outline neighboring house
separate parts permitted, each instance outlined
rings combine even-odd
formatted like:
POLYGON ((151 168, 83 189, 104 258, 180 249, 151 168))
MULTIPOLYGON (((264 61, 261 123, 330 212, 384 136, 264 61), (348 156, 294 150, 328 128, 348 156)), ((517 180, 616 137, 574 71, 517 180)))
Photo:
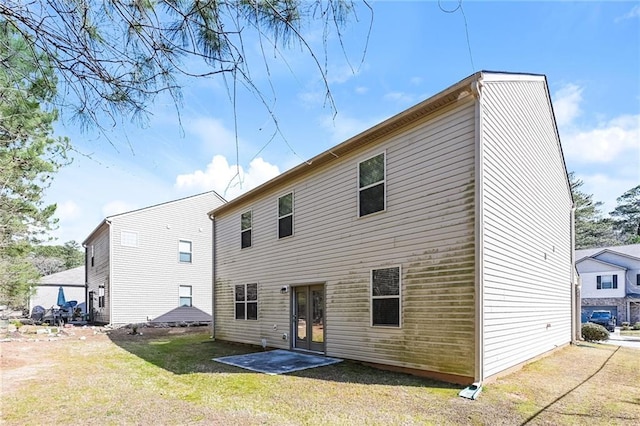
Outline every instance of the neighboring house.
POLYGON ((485 380, 572 341, 578 328, 577 302, 572 259, 572 198, 545 76, 479 72, 421 103, 373 127, 210 212, 214 225, 214 338, 312 352, 387 366, 459 383, 485 380))
POLYGON ((619 246, 579 250, 575 251, 576 266, 581 278, 582 312, 588 316, 593 310, 609 310, 617 319, 617 323, 628 322, 634 324, 640 321, 640 244, 619 246))
POLYGON ((82 311, 86 311, 85 303, 86 297, 85 272, 85 267, 82 266, 44 276, 39 281, 36 287, 35 293, 29 298, 29 312, 32 313, 34 306, 40 306, 46 309, 49 309, 57 305, 58 296, 60 287, 62 287, 67 301, 75 300, 82 311))
POLYGON ((83 243, 86 251, 86 262, 89 312, 93 321, 118 325, 151 321, 161 318, 162 322, 197 321, 211 321, 212 303, 211 277, 212 271, 212 225, 207 215, 208 211, 223 204, 224 200, 211 190, 205 193, 125 213, 110 216, 103 220, 83 243))

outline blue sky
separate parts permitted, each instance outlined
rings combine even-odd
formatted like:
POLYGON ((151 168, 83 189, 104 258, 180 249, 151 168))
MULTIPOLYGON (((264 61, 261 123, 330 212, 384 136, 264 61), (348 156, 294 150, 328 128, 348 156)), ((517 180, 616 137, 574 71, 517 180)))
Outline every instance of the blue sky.
MULTIPOLYGON (((583 190, 605 203, 604 212, 614 209, 618 195, 640 183, 640 3, 634 2, 483 2, 466 0, 454 14, 441 11, 456 9, 458 1, 424 2, 373 2, 373 27, 367 44, 370 15, 365 7, 358 8, 358 19, 344 31, 344 54, 334 35, 328 38, 327 75, 337 112, 326 105, 321 77, 310 57, 298 46, 278 52, 268 50, 267 69, 258 45, 249 40, 246 47, 254 81, 277 119, 281 134, 272 139, 276 126, 260 99, 239 85, 235 113, 223 79, 184 80, 180 127, 172 100, 160 96, 150 108, 152 114, 143 129, 125 120, 103 134, 93 131, 83 133, 69 121, 58 124, 57 134, 69 136, 79 153, 72 164, 62 169, 47 192, 46 202, 58 204, 59 229, 51 233, 60 244, 69 240, 83 241, 103 217, 214 189, 228 200, 463 79, 476 71, 485 70, 546 74, 549 83, 568 169, 584 181, 583 190), (240 167, 242 182, 235 176, 240 167)), ((317 52, 323 56, 322 29, 308 26, 303 33, 317 52)))

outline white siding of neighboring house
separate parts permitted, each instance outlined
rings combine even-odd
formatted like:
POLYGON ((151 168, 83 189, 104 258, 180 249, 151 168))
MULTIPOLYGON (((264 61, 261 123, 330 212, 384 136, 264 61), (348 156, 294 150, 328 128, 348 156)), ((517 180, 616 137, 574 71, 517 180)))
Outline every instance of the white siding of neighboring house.
POLYGON ((572 201, 544 77, 508 77, 516 81, 484 81, 482 86, 481 181, 482 236, 484 244, 481 260, 484 269, 480 278, 483 286, 482 311, 483 379, 571 341, 571 227, 570 222, 572 201))
MULTIPOLYGON (((581 290, 582 298, 623 298, 626 294, 625 282, 630 281, 630 275, 623 266, 618 266, 614 263, 606 263, 593 259, 586 259, 579 261, 576 265, 581 277, 582 285, 581 290), (606 275, 617 275, 617 289, 597 289, 597 276, 603 276, 606 275)), ((615 259, 608 258, 609 262, 615 261, 615 259)))
MULTIPOLYGON (((110 264, 109 253, 110 249, 109 230, 108 224, 104 223, 95 231, 85 243, 88 292, 93 292, 94 321, 108 323, 110 322, 110 305, 108 296, 110 292, 110 264), (106 307, 99 308, 98 298, 99 294, 99 286, 104 285, 106 307), (91 255, 93 249, 94 259, 93 266, 91 263, 91 255)), ((87 309, 89 309, 89 300, 87 300, 87 309)))
POLYGON ((111 324, 123 324, 145 322, 179 307, 179 285, 192 285, 192 304, 208 314, 212 314, 212 224, 207 215, 208 211, 221 205, 223 201, 214 193, 210 192, 111 217, 112 271, 110 301, 113 306, 111 324), (192 263, 179 263, 179 240, 192 241, 192 263), (137 247, 122 245, 122 231, 136 233, 137 247))
POLYGON ((312 173, 250 200, 216 217, 216 243, 215 324, 216 338, 255 344, 265 339, 271 347, 290 348, 290 342, 282 338, 283 333, 290 333, 290 294, 280 294, 283 285, 326 283, 326 355, 472 377, 474 373, 474 335, 475 203, 474 100, 470 95, 456 104, 367 147, 345 155, 312 173), (370 269, 397 266, 402 267, 402 328, 372 327, 370 321, 370 269), (357 163, 384 151, 387 157, 387 211, 358 219, 357 206, 357 163), (233 285, 258 282, 258 321, 234 320, 233 285), (277 197, 294 191, 294 236, 277 240, 277 197), (251 209, 253 213, 253 243, 252 248, 240 249, 240 214, 251 209))
MULTIPOLYGON (((628 268, 625 275, 626 293, 631 293, 640 294, 640 286, 638 286, 638 274, 640 274, 640 259, 630 256, 622 255, 610 252, 605 252, 594 257, 599 260, 616 265, 619 265, 628 268)), ((621 282, 619 281, 619 287, 621 282)))
POLYGON ((62 286, 67 301, 75 300, 80 304, 84 302, 85 296, 85 289, 84 285, 80 286, 74 285, 37 285, 35 288, 35 293, 30 296, 29 308, 31 312, 35 306, 41 306, 46 309, 52 308, 53 306, 57 304, 57 300, 60 286, 62 286))

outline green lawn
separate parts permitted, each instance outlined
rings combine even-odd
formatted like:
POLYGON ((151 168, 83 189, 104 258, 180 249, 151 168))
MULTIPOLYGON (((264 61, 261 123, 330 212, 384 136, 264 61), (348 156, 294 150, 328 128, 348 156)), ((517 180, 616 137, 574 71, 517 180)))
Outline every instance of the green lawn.
POLYGON ((18 342, 2 343, 2 425, 46 424, 234 424, 248 425, 329 424, 334 425, 377 424, 522 424, 530 420, 532 424, 631 424, 640 422, 640 351, 601 344, 584 344, 565 348, 485 387, 478 401, 470 401, 456 396, 461 387, 402 374, 382 371, 347 361, 335 365, 275 376, 255 373, 211 361, 215 357, 262 350, 258 348, 211 341, 206 331, 153 337, 120 335, 109 338, 32 343, 38 350, 18 342))

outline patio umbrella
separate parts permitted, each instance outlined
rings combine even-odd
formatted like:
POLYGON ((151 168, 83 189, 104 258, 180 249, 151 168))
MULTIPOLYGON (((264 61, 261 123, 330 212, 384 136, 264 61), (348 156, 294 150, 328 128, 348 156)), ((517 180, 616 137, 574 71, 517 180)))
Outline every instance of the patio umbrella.
POLYGON ((59 287, 59 288, 57 300, 57 305, 61 307, 65 305, 66 301, 64 293, 64 290, 62 286, 59 287))

